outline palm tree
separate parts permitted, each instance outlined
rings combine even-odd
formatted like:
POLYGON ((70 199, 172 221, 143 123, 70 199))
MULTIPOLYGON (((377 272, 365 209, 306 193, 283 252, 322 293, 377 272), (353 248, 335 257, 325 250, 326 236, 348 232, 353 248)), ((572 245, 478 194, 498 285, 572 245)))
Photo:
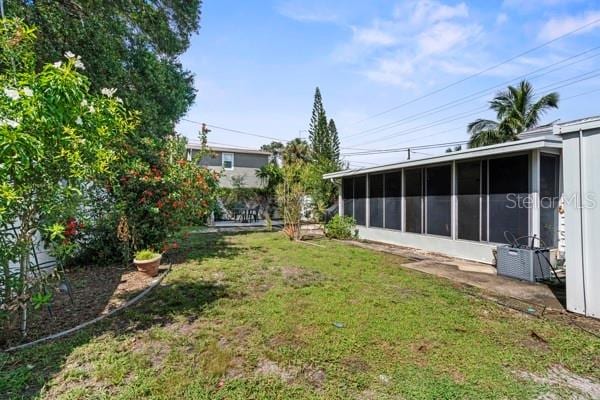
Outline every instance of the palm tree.
POLYGON ((535 101, 533 87, 529 82, 524 80, 516 87, 510 86, 504 91, 499 92, 490 103, 490 108, 497 113, 497 121, 482 119, 478 119, 468 124, 468 132, 471 136, 469 144, 471 148, 517 140, 520 133, 526 130, 537 126, 542 115, 551 108, 558 108, 559 94, 555 92, 550 93, 535 101))
POLYGON ((308 142, 300 138, 296 138, 288 142, 283 152, 283 157, 284 165, 292 164, 299 162, 308 162, 310 158, 311 151, 308 142))

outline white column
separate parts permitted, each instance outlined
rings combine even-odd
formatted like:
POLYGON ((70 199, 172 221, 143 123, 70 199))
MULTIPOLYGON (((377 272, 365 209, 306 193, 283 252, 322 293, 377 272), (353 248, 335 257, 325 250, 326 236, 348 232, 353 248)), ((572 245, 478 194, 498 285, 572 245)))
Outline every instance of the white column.
POLYGON ((531 152, 530 163, 530 168, 531 172, 530 177, 530 196, 531 202, 529 209, 529 220, 530 222, 529 235, 533 236, 540 237, 540 150, 535 150, 531 152))

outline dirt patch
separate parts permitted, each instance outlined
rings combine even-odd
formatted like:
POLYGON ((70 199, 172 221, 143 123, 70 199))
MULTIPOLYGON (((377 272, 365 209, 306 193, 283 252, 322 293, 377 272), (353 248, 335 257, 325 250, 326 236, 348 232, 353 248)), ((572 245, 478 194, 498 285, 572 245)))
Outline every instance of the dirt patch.
POLYGON ((538 334, 532 330, 526 339, 522 340, 522 345, 527 348, 533 350, 537 350, 546 352, 549 351, 550 347, 546 339, 538 334))
MULTIPOLYGON (((120 306, 148 287, 155 278, 139 272, 132 266, 125 267, 119 266, 110 266, 106 267, 89 267, 66 270, 66 277, 71 288, 71 297, 57 289, 53 293, 53 300, 49 307, 44 307, 38 310, 32 310, 29 317, 27 342, 74 327, 82 323, 106 314, 120 306)), ((0 341, 0 347, 6 347, 17 344, 22 341, 20 333, 16 329, 7 332, 0 341)), ((56 282, 56 287, 58 288, 60 282, 56 282)))
POLYGON ((298 288, 313 286, 318 284, 322 282, 324 278, 320 272, 314 271, 298 267, 291 266, 281 267, 281 273, 285 283, 293 287, 298 288))
POLYGON ((351 356, 352 357, 347 357, 341 360, 341 365, 349 372, 353 374, 363 372, 367 372, 370 368, 369 364, 360 358, 351 356))
POLYGON ((287 384, 296 381, 305 381, 316 389, 320 389, 324 386, 326 379, 326 375, 323 370, 315 366, 307 365, 300 367, 292 366, 284 367, 273 361, 266 359, 260 360, 253 373, 257 375, 277 377, 287 384))
POLYGON ((273 376, 278 378, 287 383, 292 382, 298 375, 299 369, 295 367, 289 367, 285 368, 273 361, 265 359, 258 362, 258 364, 255 370, 255 374, 265 376, 273 376))
MULTIPOLYGON (((520 372, 516 374, 521 378, 527 380, 531 380, 537 383, 554 387, 558 390, 563 391, 570 391, 571 398, 580 399, 600 399, 600 383, 574 373, 561 366, 557 365, 550 368, 545 375, 540 375, 528 372, 520 372)), ((539 399, 551 399, 556 398, 553 393, 546 393, 539 399)), ((558 398, 563 398, 559 396, 558 398)))

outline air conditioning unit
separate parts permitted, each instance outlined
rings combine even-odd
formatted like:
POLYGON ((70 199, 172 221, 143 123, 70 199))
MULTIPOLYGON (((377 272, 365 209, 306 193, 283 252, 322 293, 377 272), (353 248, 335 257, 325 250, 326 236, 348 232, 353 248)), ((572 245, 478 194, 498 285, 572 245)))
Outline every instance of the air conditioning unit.
POLYGON ((550 279, 552 277, 549 263, 550 251, 548 248, 523 248, 507 245, 497 247, 497 274, 532 282, 550 279))

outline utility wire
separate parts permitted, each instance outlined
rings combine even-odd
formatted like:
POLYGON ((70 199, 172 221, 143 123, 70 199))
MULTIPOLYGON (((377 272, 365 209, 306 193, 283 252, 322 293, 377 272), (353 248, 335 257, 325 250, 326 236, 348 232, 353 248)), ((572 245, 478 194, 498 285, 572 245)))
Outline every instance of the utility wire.
POLYGON ((405 151, 409 149, 413 150, 415 149, 419 150, 424 149, 433 149, 443 147, 454 146, 458 145, 467 144, 469 141, 452 141, 454 142, 439 143, 417 146, 398 148, 387 149, 381 150, 375 150, 359 152, 351 153, 345 153, 342 155, 347 156, 366 155, 373 154, 377 154, 392 153, 396 152, 405 151))
MULTIPOLYGON (((249 132, 218 126, 206 123, 205 125, 211 128, 220 130, 231 133, 235 133, 250 136, 263 138, 283 142, 288 142, 289 140, 261 134, 249 132)), ((195 124, 202 125, 202 123, 198 121, 191 120, 186 118, 182 118, 182 120, 191 123, 195 124)))
MULTIPOLYGON (((390 135, 380 138, 363 142, 357 144, 357 146, 362 146, 385 141, 398 136, 402 136, 434 127, 442 125, 470 116, 477 114, 488 109, 485 105, 481 110, 482 111, 473 110, 460 114, 452 118, 443 118, 429 123, 425 125, 418 126, 395 132, 390 135)), ((591 79, 600 75, 600 68, 585 73, 576 75, 566 79, 552 83, 548 85, 541 87, 542 90, 549 90, 544 95, 549 93, 557 89, 575 84, 587 80, 591 79)))
POLYGON ((479 71, 464 78, 460 79, 440 88, 385 110, 381 112, 377 113, 357 122, 360 123, 385 114, 434 95, 464 82, 474 78, 508 63, 523 56, 531 53, 574 34, 600 22, 600 18, 598 18, 577 28, 555 38, 518 54, 498 63, 479 71))
POLYGON ((347 136, 342 139, 348 139, 368 132, 375 133, 402 125, 402 122, 409 122, 453 108, 456 106, 461 105, 473 100, 487 96, 489 91, 503 87, 516 81, 521 80, 527 77, 531 80, 536 79, 581 62, 600 56, 600 52, 584 58, 550 70, 538 75, 530 76, 552 67, 594 51, 600 49, 600 45, 568 57, 556 62, 498 84, 478 91, 433 108, 429 110, 422 111, 391 122, 360 131, 347 136))
MULTIPOLYGON (((468 144, 468 141, 461 142, 451 142, 427 145, 410 147, 395 148, 389 149, 383 149, 361 152, 363 153, 346 153, 341 155, 348 156, 368 155, 377 154, 383 154, 388 153, 403 152, 409 149, 416 149, 423 148, 423 146, 431 146, 427 148, 445 147, 455 145, 464 144, 468 144)), ((598 92, 600 92, 600 88, 580 93, 570 96, 564 98, 560 101, 567 101, 571 99, 598 92)), ((417 138, 402 142, 403 143, 407 143, 411 141, 418 140, 429 137, 431 137, 446 133, 452 132, 452 130, 446 130, 441 132, 437 132, 433 134, 422 137, 417 138)), ((462 127, 458 127, 458 129, 462 127)))

